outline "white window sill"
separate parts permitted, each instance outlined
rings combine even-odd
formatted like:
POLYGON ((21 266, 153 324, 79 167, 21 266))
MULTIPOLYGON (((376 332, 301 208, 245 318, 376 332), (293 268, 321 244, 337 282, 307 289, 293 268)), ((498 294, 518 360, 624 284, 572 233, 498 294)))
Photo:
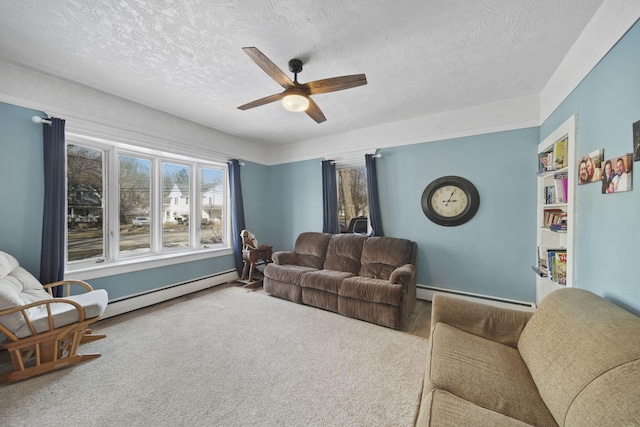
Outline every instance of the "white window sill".
POLYGON ((220 249, 204 249, 186 252, 167 253, 158 255, 138 257, 125 258, 114 261, 97 262, 93 264, 86 264, 71 266, 67 265, 65 273, 65 279, 71 279, 86 280, 144 270, 212 258, 233 254, 233 249, 225 247, 220 249))

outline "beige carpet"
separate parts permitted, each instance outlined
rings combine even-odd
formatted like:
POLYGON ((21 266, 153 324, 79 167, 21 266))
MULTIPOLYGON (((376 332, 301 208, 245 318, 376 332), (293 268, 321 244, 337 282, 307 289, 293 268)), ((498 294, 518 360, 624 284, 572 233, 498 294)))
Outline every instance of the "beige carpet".
POLYGON ((93 330, 109 335, 106 339, 81 346, 81 353, 101 352, 101 358, 24 381, 0 386, 0 424, 7 426, 372 426, 412 426, 417 412, 425 364, 427 340, 422 338, 251 291, 238 286, 200 292, 191 297, 97 323, 93 330))

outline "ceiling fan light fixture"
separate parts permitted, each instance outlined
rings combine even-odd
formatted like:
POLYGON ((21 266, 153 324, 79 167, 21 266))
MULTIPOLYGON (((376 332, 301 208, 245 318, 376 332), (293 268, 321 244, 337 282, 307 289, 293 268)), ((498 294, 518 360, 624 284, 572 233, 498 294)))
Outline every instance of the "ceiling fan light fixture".
POLYGON ((298 93, 294 92, 289 94, 288 94, 282 98, 282 103, 284 108, 290 111, 295 112, 301 112, 306 111, 310 104, 309 99, 305 95, 298 93))

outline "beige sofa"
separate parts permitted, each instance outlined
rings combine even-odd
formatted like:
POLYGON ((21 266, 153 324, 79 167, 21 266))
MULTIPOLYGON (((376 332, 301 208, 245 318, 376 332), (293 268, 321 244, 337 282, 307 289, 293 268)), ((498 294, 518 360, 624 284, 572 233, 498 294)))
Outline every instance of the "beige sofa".
POLYGON ((416 300, 415 260, 417 249, 416 243, 408 240, 388 237, 371 237, 355 234, 331 234, 312 232, 299 234, 293 251, 273 253, 272 262, 264 268, 264 290, 268 293, 281 298, 339 313, 346 316, 363 320, 396 329, 401 329, 416 300))
POLYGON ((492 307, 449 296, 435 295, 432 308, 432 329, 422 398, 417 426, 563 426, 570 427, 605 426, 640 426, 640 318, 588 291, 575 288, 566 288, 554 292, 545 298, 534 313, 492 307))

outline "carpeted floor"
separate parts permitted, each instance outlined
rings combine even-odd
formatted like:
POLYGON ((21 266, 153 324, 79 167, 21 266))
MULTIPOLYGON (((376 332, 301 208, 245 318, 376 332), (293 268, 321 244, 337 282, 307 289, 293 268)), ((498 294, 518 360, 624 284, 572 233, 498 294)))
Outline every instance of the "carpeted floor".
POLYGON ((20 382, 0 386, 0 423, 5 426, 271 426, 412 426, 417 412, 425 364, 427 339, 286 301, 237 286, 199 292, 190 297, 98 322, 93 329, 108 335, 107 339, 82 345, 81 353, 100 352, 101 358, 20 382))

